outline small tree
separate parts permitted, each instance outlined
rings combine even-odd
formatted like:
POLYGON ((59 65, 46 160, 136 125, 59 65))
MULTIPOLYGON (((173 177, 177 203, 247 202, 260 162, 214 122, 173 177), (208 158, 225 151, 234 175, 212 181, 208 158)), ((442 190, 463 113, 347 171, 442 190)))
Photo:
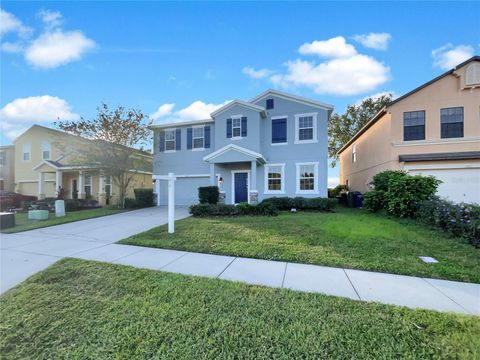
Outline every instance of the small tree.
POLYGON ((335 166, 338 159, 337 153, 368 121, 392 100, 392 94, 387 94, 376 97, 370 97, 363 100, 359 105, 348 105, 345 113, 341 115, 337 113, 333 114, 328 124, 328 134, 329 138, 328 143, 328 150, 329 156, 332 160, 331 167, 335 166))
POLYGON ((126 109, 120 105, 112 112, 106 103, 102 103, 97 109, 97 116, 92 119, 82 119, 78 121, 65 121, 57 123, 58 127, 65 132, 91 140, 87 143, 78 142, 76 155, 82 163, 99 169, 104 176, 111 176, 119 191, 119 204, 122 209, 125 205, 125 200, 128 189, 136 173, 140 170, 150 171, 151 163, 147 153, 143 152, 142 147, 150 141, 150 133, 147 127, 152 122, 139 109, 126 109))

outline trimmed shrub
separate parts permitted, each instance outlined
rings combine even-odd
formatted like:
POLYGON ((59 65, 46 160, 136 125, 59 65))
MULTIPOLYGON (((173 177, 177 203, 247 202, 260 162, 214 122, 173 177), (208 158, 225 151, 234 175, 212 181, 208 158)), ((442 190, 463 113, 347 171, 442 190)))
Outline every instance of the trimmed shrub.
POLYGON ((337 201, 334 199, 323 198, 319 197, 315 198, 295 197, 296 198, 282 197, 274 197, 263 200, 261 204, 270 204, 279 210, 284 211, 288 211, 294 208, 298 210, 325 211, 329 212, 333 210, 337 201))
POLYGON ((334 188, 328 188, 328 197, 331 198, 335 198, 339 196, 342 191, 346 191, 347 189, 346 185, 338 185, 334 188))
POLYGON ((386 208, 386 192, 382 190, 373 190, 375 191, 371 191, 364 194, 363 203, 363 207, 373 212, 377 212, 386 208))
POLYGON ((383 191, 388 191, 389 187, 389 182, 393 179, 397 179, 402 178, 409 175, 404 171, 400 170, 387 170, 376 174, 373 178, 373 180, 374 190, 383 191))
POLYGON ((137 208, 139 207, 136 199, 129 198, 125 198, 125 204, 124 208, 129 209, 137 208))
POLYGON ((474 247, 480 247, 480 205, 462 203, 458 205, 435 196, 428 200, 425 200, 419 203, 417 211, 415 215, 417 220, 423 223, 440 229, 455 237, 460 237, 465 239, 471 243, 474 247))
POLYGON ((65 211, 69 212, 72 211, 77 211, 79 208, 79 201, 76 199, 66 199, 65 202, 65 211))
POLYGON ((137 207, 150 207, 154 205, 154 196, 153 189, 149 188, 138 188, 134 189, 135 198, 137 205, 137 207))
POLYGON ((198 192, 199 200, 200 204, 218 204, 219 200, 219 190, 218 186, 203 186, 205 187, 200 187, 198 188, 198 192))
POLYGON ((212 217, 235 216, 275 216, 279 214, 276 208, 270 204, 265 204, 251 205, 246 203, 242 203, 238 205, 216 204, 198 204, 190 206, 189 211, 195 217, 212 217))
POLYGON ((390 214, 400 217, 410 217, 414 215, 417 209, 418 203, 428 199, 435 194, 438 187, 441 181, 432 176, 423 176, 417 175, 415 176, 405 175, 390 178, 386 195, 387 202, 386 209, 390 214))

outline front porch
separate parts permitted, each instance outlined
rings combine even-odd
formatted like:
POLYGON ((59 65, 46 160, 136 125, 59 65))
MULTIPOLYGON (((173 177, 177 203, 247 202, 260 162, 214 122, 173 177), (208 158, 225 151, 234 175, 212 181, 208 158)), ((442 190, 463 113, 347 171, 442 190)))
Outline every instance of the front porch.
POLYGON ((65 199, 77 199, 96 200, 101 207, 112 204, 112 184, 111 177, 104 176, 101 170, 97 168, 85 166, 66 166, 54 161, 45 160, 33 169, 38 175, 38 199, 44 199, 47 197, 54 197, 58 196, 58 192, 63 189, 65 199), (46 187, 47 182, 52 182, 53 179, 53 187, 46 187))

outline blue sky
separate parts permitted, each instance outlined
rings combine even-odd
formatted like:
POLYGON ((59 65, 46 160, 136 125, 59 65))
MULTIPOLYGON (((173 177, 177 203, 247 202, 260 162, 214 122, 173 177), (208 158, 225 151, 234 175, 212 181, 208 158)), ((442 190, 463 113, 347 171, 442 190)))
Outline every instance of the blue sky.
MULTIPOLYGON (((367 96, 385 92, 393 92, 400 95, 440 74, 465 58, 480 53, 480 3, 418 2, 395 3, 367 2, 296 3, 292 2, 193 3, 127 2, 13 2, 3 1, 0 25, 1 55, 0 143, 5 144, 34 122, 49 126, 56 118, 69 119, 93 116, 100 102, 139 108, 159 121, 202 118, 226 100, 238 98, 247 100, 268 88, 274 88, 333 104, 336 110, 342 112, 347 104, 354 103, 367 96)), ((338 175, 338 168, 328 171, 333 180, 338 175)))

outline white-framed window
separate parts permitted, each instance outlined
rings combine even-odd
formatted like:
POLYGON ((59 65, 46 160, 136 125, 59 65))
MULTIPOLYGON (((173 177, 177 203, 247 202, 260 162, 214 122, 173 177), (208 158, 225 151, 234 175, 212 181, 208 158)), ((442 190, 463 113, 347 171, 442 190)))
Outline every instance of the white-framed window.
POLYGON ((264 193, 269 194, 281 194, 285 192, 285 178, 284 174, 285 164, 265 164, 265 184, 264 193))
POLYGON ((204 126, 199 126, 197 127, 193 127, 192 130, 192 148, 195 149, 204 149, 204 126))
POLYGON ((356 144, 353 144, 352 147, 352 163, 355 163, 357 160, 357 148, 356 144))
POLYGON ((232 117, 232 138, 240 138, 242 133, 241 125, 242 121, 241 120, 241 116, 234 116, 236 117, 232 117))
POLYGON ((28 143, 24 143, 22 147, 23 155, 22 157, 23 161, 30 161, 31 157, 31 145, 28 143))
POLYGON ((88 198, 92 196, 92 176, 88 174, 85 174, 84 177, 84 190, 86 198, 88 198))
POLYGON ((297 163, 296 165, 297 169, 296 174, 296 192, 302 194, 318 194, 318 162, 307 162, 305 163, 297 163))
POLYGON ((43 160, 47 160, 51 158, 51 146, 49 142, 45 141, 43 142, 42 143, 42 158, 43 160))
POLYGON ((169 129, 165 130, 165 151, 175 151, 176 147, 175 141, 176 135, 176 129, 169 129))
POLYGON ((317 142, 317 113, 309 113, 305 114, 299 114, 295 115, 295 125, 296 129, 295 134, 295 143, 310 143, 317 142))
POLYGON ((471 85, 480 84, 480 63, 476 62, 474 62, 467 67, 466 71, 466 75, 465 84, 467 85, 471 85))
POLYGON ((2 167, 6 165, 6 152, 4 151, 0 151, 0 166, 2 166, 2 167))
POLYGON ((104 187, 104 191, 107 195, 111 196, 112 194, 112 177, 110 176, 105 176, 103 177, 104 187))

